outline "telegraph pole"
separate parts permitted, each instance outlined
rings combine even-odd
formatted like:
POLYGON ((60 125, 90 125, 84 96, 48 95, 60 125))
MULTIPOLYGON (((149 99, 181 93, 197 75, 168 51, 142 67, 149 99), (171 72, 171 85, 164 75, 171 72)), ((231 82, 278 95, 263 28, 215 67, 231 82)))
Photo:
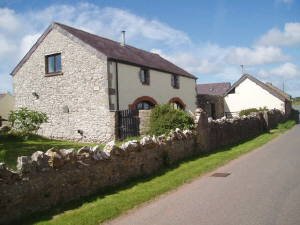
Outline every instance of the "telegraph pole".
POLYGON ((242 72, 242 76, 244 73, 244 65, 242 65, 244 64, 240 65, 242 72))

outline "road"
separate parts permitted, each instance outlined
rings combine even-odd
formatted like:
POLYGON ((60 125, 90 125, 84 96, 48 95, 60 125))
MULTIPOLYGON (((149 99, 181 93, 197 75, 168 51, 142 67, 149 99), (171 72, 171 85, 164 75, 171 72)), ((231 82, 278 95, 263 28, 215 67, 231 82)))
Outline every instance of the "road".
POLYGON ((291 130, 258 149, 237 159, 213 172, 227 172, 231 174, 226 177, 213 177, 209 174, 181 187, 178 189, 161 197, 114 220, 106 223, 110 225, 226 225, 300 225, 300 125, 298 125, 291 130))

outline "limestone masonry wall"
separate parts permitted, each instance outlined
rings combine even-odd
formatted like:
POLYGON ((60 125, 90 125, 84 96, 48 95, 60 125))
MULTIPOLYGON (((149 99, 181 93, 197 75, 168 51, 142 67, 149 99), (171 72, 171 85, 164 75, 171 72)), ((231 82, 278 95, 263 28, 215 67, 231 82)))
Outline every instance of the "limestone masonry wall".
POLYGON ((114 139, 115 113, 109 111, 107 69, 107 60, 106 56, 94 52, 88 47, 68 34, 64 35, 64 31, 59 28, 54 28, 47 36, 26 62, 14 76, 13 81, 15 97, 15 108, 26 107, 30 109, 45 112, 49 118, 47 123, 42 124, 38 134, 51 138, 67 139, 85 141, 106 142, 114 139), (62 67, 62 73, 54 76, 45 75, 45 56, 55 53, 61 53, 62 67), (33 93, 37 93, 38 97, 34 97, 33 93))
MULTIPOLYGON (((199 155, 203 152, 209 152, 219 147, 239 142, 256 136, 266 131, 269 124, 278 123, 274 116, 265 116, 261 113, 239 119, 208 121, 206 113, 198 108, 195 114, 195 131, 177 129, 169 134, 156 137, 145 136, 139 141, 130 141, 125 143, 120 147, 116 146, 114 142, 109 142, 102 150, 99 146, 91 147, 84 147, 78 150, 70 149, 50 149, 46 152, 37 151, 33 155, 19 157, 16 171, 8 169, 4 163, 0 164, 0 224, 16 221, 26 215, 48 209, 56 205, 72 201, 81 197, 90 195, 109 187, 117 186, 131 179, 150 175, 170 165, 192 156, 199 155)), ((274 111, 272 115, 280 113, 274 111)))

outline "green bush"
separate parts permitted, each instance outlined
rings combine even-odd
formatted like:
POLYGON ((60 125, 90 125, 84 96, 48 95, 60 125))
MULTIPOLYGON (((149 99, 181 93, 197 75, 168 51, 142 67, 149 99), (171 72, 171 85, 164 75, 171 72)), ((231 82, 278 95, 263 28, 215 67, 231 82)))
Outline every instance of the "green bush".
POLYGON ((160 135, 165 134, 177 128, 184 129, 192 129, 194 124, 193 118, 186 112, 182 110, 175 109, 169 104, 165 104, 163 105, 158 105, 153 109, 152 110, 150 118, 150 126, 149 133, 153 135, 160 135))
POLYGON ((46 114, 41 112, 36 111, 27 109, 28 108, 21 108, 19 109, 11 112, 9 116, 8 120, 11 124, 12 130, 12 132, 16 133, 22 136, 28 136, 29 134, 33 134, 37 132, 40 127, 41 124, 47 122, 48 118, 46 114))
POLYGON ((245 109, 240 111, 239 114, 240 118, 242 116, 247 116, 251 114, 251 113, 258 112, 266 111, 268 110, 267 107, 259 107, 261 108, 256 109, 258 108, 253 108, 245 109))

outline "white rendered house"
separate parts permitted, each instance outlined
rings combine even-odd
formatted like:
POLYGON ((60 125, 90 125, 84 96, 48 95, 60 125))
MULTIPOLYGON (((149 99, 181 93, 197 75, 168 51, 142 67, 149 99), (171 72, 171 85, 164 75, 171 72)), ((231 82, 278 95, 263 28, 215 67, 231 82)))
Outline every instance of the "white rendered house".
POLYGON ((252 108, 261 108, 265 107, 269 109, 278 109, 284 113, 289 114, 291 110, 291 97, 276 87, 269 83, 264 83, 260 81, 254 77, 248 74, 244 74, 237 82, 233 84, 229 90, 225 93, 224 98, 225 103, 224 108, 225 114, 230 114, 234 115, 238 114, 242 110, 252 108))

